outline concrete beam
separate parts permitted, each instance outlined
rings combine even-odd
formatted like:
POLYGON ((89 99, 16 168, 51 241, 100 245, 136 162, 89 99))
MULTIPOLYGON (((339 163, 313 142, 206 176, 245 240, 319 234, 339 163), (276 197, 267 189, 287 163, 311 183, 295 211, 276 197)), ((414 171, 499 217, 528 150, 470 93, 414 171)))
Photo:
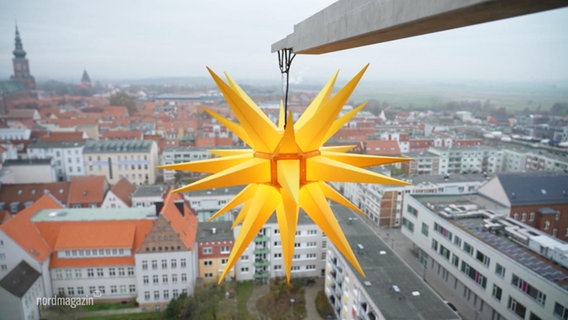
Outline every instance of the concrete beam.
POLYGON ((320 54, 389 41, 446 30, 512 17, 568 6, 568 1, 563 0, 382 0, 340 0, 294 26, 294 32, 283 39, 273 44, 271 48, 273 52, 283 49, 292 49, 294 53, 305 54, 320 54))

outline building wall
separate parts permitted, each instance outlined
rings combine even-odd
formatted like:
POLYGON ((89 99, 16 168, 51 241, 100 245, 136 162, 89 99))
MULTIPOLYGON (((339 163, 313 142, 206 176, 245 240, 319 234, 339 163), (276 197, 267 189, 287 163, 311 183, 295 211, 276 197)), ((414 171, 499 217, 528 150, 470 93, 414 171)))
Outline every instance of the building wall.
POLYGON ((46 164, 45 165, 13 165, 3 167, 9 170, 14 174, 14 180, 18 183, 47 183, 56 182, 57 178, 55 172, 54 166, 46 164))
MULTIPOLYGON (((217 282, 222 274, 227 264, 229 256, 233 246, 233 241, 226 240, 224 241, 220 241, 200 242, 198 245, 199 269, 199 277, 203 279, 206 282, 217 282)), ((229 278, 234 278, 234 268, 228 273, 229 278)))
POLYGON ((180 251, 176 252, 144 253, 139 253, 135 255, 136 266, 135 266, 137 289, 136 301, 146 310, 154 310, 158 309, 162 310, 170 300, 183 293, 192 295, 194 291, 197 273, 195 266, 196 257, 194 251, 180 251))
POLYGON ((158 164, 157 157, 158 157, 156 144, 152 142, 150 151, 144 152, 105 152, 84 154, 85 170, 85 175, 104 175, 110 184, 116 184, 122 176, 131 182, 138 185, 143 184, 154 184, 156 180, 156 167, 158 164))
POLYGON ((45 297, 41 275, 31 286, 25 294, 21 298, 13 295, 4 289, 0 287, 0 319, 20 319, 31 320, 40 319, 40 308, 37 304, 37 298, 45 297))
POLYGON ((111 191, 108 191, 103 202, 100 207, 103 208, 127 208, 128 206, 119 198, 111 191))
POLYGON ((136 278, 133 265, 114 265, 110 266, 105 265, 100 266, 73 268, 54 268, 50 269, 50 274, 52 282, 53 293, 59 296, 75 296, 80 297, 89 296, 93 296, 97 299, 104 300, 126 300, 136 297, 136 278))
POLYGON ((556 301, 564 306, 568 306, 568 296, 564 290, 513 260, 498 250, 473 236, 445 219, 435 214, 428 208, 410 196, 406 203, 417 211, 414 216, 406 206, 402 217, 408 222, 403 223, 402 232, 419 248, 423 261, 427 263, 429 275, 440 277, 453 292, 456 298, 460 298, 473 309, 477 310, 480 319, 520 319, 509 308, 511 304, 510 299, 514 299, 518 305, 522 305, 527 309, 524 319, 528 319, 531 312, 542 319, 551 319, 556 301), (514 274, 546 294, 546 302, 542 305, 511 283, 514 274), (476 270, 474 279, 466 276, 462 270, 464 263, 476 270), (494 296, 494 286, 499 287, 502 291, 500 300, 494 296), (447 230, 443 233, 435 230, 434 223, 447 230), (473 248, 469 254, 465 249, 465 242, 473 248), (480 253, 487 257, 484 262, 478 259, 480 253), (504 272, 498 272, 497 264, 504 268, 504 272))
POLYGON ((83 145, 78 143, 76 147, 59 147, 47 148, 30 146, 28 150, 28 156, 31 158, 43 159, 52 158, 56 174, 58 180, 62 180, 69 181, 72 176, 81 176, 85 175, 83 159, 83 145))
POLYGON ((526 224, 563 241, 568 241, 568 204, 552 204, 550 205, 527 205, 523 206, 515 205, 511 207, 510 217, 516 220, 526 224), (549 208, 558 211, 558 214, 540 214, 538 210, 543 208, 549 208))

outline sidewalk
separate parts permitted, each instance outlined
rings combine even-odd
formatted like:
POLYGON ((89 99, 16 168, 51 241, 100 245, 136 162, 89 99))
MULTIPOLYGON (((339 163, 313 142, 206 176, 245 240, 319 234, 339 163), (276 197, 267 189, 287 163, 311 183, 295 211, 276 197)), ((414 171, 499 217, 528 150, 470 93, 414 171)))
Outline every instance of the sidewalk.
POLYGON ((317 311, 315 302, 318 292, 324 289, 324 278, 317 278, 315 284, 311 285, 305 287, 305 291, 304 293, 305 297, 306 317, 305 319, 312 320, 322 320, 317 311))
POLYGON ((462 302, 461 297, 455 297, 454 292, 449 288, 445 284, 432 270, 426 268, 421 264, 415 251, 412 241, 402 234, 400 228, 380 228, 366 218, 362 218, 386 244, 390 246, 401 259, 421 278, 444 300, 452 303, 458 310, 461 317, 466 320, 475 320, 475 310, 462 302))

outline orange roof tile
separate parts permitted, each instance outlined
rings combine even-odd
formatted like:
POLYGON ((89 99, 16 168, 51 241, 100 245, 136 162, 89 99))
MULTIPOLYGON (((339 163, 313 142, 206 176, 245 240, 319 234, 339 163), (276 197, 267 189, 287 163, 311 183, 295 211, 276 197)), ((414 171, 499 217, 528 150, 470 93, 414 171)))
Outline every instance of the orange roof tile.
POLYGON ((181 239, 188 248, 192 250, 194 245, 197 233, 198 220, 185 201, 183 207, 185 212, 181 213, 174 201, 178 200, 183 200, 183 197, 179 194, 169 192, 164 201, 164 206, 162 209, 161 214, 169 220, 172 226, 179 235, 181 239))
POLYGON ((0 226, 0 229, 17 243, 31 256, 38 261, 44 261, 49 255, 51 250, 48 244, 42 236, 37 228, 31 220, 32 216, 40 210, 43 209, 59 209, 63 207, 50 195, 44 195, 37 201, 17 214, 17 215, 0 226))
POLYGON ((126 257, 116 257, 94 258, 75 258, 71 259, 67 258, 58 258, 56 254, 54 253, 50 262, 50 268, 60 268, 83 267, 112 266, 134 266, 135 262, 134 256, 126 257))
POLYGON ((128 206, 130 207, 132 203, 132 197, 131 199, 132 194, 136 191, 136 187, 132 184, 126 179, 125 178, 121 178, 111 189, 112 193, 121 200, 128 206))
POLYGON ((104 176, 97 176, 93 175, 89 176, 76 176, 71 178, 68 203, 71 208, 75 204, 84 204, 86 205, 94 203, 98 206, 103 202, 107 187, 106 184, 106 180, 104 176))
POLYGON ((63 225, 60 230, 53 250, 80 249, 107 248, 133 248, 136 226, 134 222, 126 221, 123 223, 117 223, 117 221, 91 221, 93 222, 70 223, 63 225))

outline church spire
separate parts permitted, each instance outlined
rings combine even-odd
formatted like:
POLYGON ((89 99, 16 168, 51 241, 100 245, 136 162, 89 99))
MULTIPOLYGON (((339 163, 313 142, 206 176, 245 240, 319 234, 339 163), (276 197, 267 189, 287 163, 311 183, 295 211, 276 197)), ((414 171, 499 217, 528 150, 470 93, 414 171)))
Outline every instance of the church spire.
POLYGON ((15 49, 13 52, 15 58, 25 58, 26 54, 26 52, 23 48, 23 46, 17 25, 16 24, 15 35, 15 49))

